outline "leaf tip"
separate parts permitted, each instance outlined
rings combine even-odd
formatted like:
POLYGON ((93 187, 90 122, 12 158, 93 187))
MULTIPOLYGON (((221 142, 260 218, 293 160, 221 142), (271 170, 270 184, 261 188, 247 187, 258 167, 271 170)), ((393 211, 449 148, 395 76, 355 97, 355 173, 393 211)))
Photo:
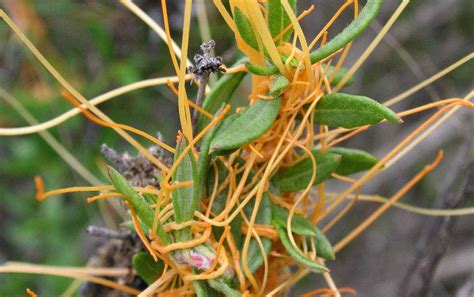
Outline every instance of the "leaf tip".
POLYGON ((114 167, 110 165, 106 165, 106 167, 107 173, 110 179, 113 180, 113 176, 116 172, 117 174, 117 170, 114 167))

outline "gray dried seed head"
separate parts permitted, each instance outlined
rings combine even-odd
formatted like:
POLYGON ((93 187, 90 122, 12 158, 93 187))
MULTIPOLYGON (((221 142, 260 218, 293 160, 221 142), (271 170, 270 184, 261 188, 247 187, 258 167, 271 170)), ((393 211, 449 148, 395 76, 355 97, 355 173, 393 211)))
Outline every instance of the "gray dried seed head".
POLYGON ((194 80, 200 80, 203 75, 207 76, 212 73, 219 71, 226 71, 222 67, 222 58, 218 56, 213 58, 210 54, 211 50, 215 47, 215 40, 210 40, 207 42, 202 43, 200 47, 203 54, 195 54, 194 59, 195 65, 188 68, 188 72, 194 74, 195 76, 194 80))
MULTIPOLYGON (((119 154, 113 149, 104 144, 101 147, 101 151, 105 158, 110 161, 113 165, 130 183, 133 186, 145 187, 149 185, 159 187, 159 183, 156 177, 160 172, 158 168, 145 157, 141 153, 133 157, 126 152, 119 154)), ((158 146, 154 145, 148 148, 148 151, 155 157, 170 167, 172 163, 172 157, 169 152, 158 146)), ((162 135, 158 135, 160 139, 162 135)))

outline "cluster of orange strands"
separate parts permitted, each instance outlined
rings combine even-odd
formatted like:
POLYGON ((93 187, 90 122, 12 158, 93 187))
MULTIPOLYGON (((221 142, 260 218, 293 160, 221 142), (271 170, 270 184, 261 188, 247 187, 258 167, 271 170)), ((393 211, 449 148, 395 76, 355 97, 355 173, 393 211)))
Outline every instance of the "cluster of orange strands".
MULTIPOLYGON (((339 55, 334 73, 340 68, 351 46, 323 60, 327 66, 323 67, 321 63, 310 65, 309 52, 318 42, 321 46, 326 42, 328 29, 351 3, 354 7, 354 17, 358 14, 358 1, 347 1, 312 42, 308 44, 299 25, 299 20, 310 14, 314 7, 309 8, 298 17, 288 11, 288 1, 282 1, 293 23, 283 31, 292 30, 296 33, 291 43, 284 43, 277 47, 273 42, 268 43, 269 32, 265 24, 266 11, 258 2, 240 0, 230 1, 232 9, 236 7, 246 13, 258 37, 260 50, 249 48, 239 35, 234 22, 219 0, 214 0, 215 4, 230 27, 234 31, 239 48, 248 55, 253 63, 262 64, 264 57, 264 44, 273 62, 291 82, 282 95, 282 107, 278 117, 269 131, 256 140, 228 156, 219 157, 228 170, 228 175, 222 183, 218 184, 219 177, 216 165, 212 165, 215 175, 215 182, 210 197, 201 197, 202 212, 196 212, 194 220, 179 224, 173 221, 172 191, 179 187, 192 186, 192 181, 173 184, 171 177, 182 159, 190 150, 198 157, 199 153, 194 147, 210 129, 223 119, 229 108, 214 117, 188 100, 184 86, 184 58, 179 66, 171 46, 170 53, 180 80, 178 90, 170 83, 170 87, 179 98, 180 118, 184 135, 178 136, 187 138, 189 145, 170 168, 161 166, 164 178, 159 189, 151 187, 134 189, 139 193, 148 193, 156 195, 154 226, 148 235, 143 231, 133 209, 128 204, 136 230, 145 246, 153 257, 164 261, 165 269, 161 277, 142 293, 158 293, 162 296, 191 295, 194 291, 191 281, 196 280, 216 279, 231 267, 240 283, 239 290, 245 295, 277 294, 283 292, 309 272, 302 266, 292 278, 288 266, 297 265, 285 252, 273 227, 255 224, 263 193, 268 191, 270 178, 280 169, 294 164, 303 158, 310 157, 313 162, 313 181, 317 174, 317 165, 310 151, 317 144, 323 151, 368 129, 363 127, 350 131, 346 129, 329 130, 327 126, 321 126, 318 133, 313 130, 315 106, 322 96, 333 91, 330 84, 335 76, 327 77, 327 72, 335 57, 339 55), (216 249, 216 260, 208 270, 194 275, 190 268, 173 262, 170 251, 194 247, 204 243, 216 249), (263 253, 262 237, 276 241, 269 256, 264 255, 264 265, 253 275, 246 264, 250 238, 256 239, 263 253), (186 242, 178 242, 165 246, 154 236, 159 221, 163 224, 166 232, 192 226, 193 240, 186 242), (192 135, 189 118, 189 107, 195 108, 207 117, 212 118, 211 123, 197 135, 192 135), (244 222, 242 230, 245 237, 242 252, 236 245, 228 226, 236 216, 241 216, 244 222), (223 212, 216 214, 211 211, 217 195, 227 191, 227 202, 223 212), (280 53, 302 62, 295 68, 280 61, 280 53), (220 238, 213 238, 211 226, 226 227, 220 238), (246 216, 242 209, 251 202, 255 204, 250 218, 246 216), (244 164, 235 162, 237 157, 244 158, 244 164), (254 178, 249 178, 251 169, 255 172, 254 178)), ((321 229, 326 231, 338 222, 353 205, 362 186, 373 178, 389 160, 416 139, 418 135, 443 114, 458 105, 473 107, 471 102, 456 98, 442 101, 403 112, 398 115, 405 116, 439 106, 443 107, 398 145, 373 168, 358 180, 334 175, 336 179, 351 185, 328 205, 324 182, 315 189, 311 188, 312 181, 304 191, 282 196, 270 195, 273 203, 289 209, 289 222, 295 213, 304 215, 316 224, 331 214, 337 215, 321 229), (341 210, 339 206, 351 193, 357 193, 351 203, 341 210)), ((339 251, 366 228, 440 162, 443 153, 440 153, 434 162, 419 173, 385 204, 346 237, 334 245, 335 252, 339 251)), ((35 180, 38 189, 37 200, 43 200, 54 195, 73 192, 106 192, 89 198, 89 202, 114 197, 125 198, 122 194, 111 192, 114 188, 108 185, 96 187, 73 187, 46 192, 40 177, 35 180)), ((174 149, 150 135, 135 128, 99 119, 94 113, 81 107, 76 97, 65 91, 64 96, 90 120, 103 126, 123 129, 141 136, 173 153, 174 149)), ((265 96, 271 83, 271 77, 252 76, 253 87, 249 98, 250 104, 259 99, 270 99, 265 96)), ((294 247, 309 258, 317 261, 314 239, 306 240, 302 237, 294 237, 288 224, 288 234, 294 247)), ((312 291, 304 296, 350 294, 356 293, 351 288, 331 288, 312 291)), ((182 45, 183 57, 187 54, 189 27, 184 26, 182 45)), ((162 1, 165 13, 165 29, 169 40, 171 40, 166 12, 166 2, 162 1)), ((191 1, 186 1, 185 22, 189 24, 191 1)))

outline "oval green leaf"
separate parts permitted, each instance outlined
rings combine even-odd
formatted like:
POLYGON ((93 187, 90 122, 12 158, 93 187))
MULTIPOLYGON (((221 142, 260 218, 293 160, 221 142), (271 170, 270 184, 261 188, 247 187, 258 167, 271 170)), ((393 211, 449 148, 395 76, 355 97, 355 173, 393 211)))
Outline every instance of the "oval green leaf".
POLYGON ((319 228, 316 228, 317 235, 316 236, 315 243, 317 256, 324 259, 329 260, 334 260, 335 258, 335 254, 334 252, 331 244, 327 238, 322 232, 319 228))
POLYGON ((258 138, 270 129, 279 113, 281 105, 281 98, 279 97, 271 100, 259 100, 253 104, 247 107, 240 113, 234 114, 224 119, 222 123, 216 132, 211 144, 210 153, 238 148, 258 138))
POLYGON ((308 258, 293 247, 288 237, 287 230, 278 223, 273 220, 273 224, 278 234, 282 244, 285 248, 288 253, 295 261, 309 269, 314 272, 318 273, 327 272, 329 271, 326 266, 316 262, 313 260, 308 258))
MULTIPOLYGON (((313 171, 313 167, 312 160, 308 157, 289 168, 278 174, 277 178, 279 186, 279 190, 282 192, 296 192, 306 188, 310 182, 313 171)), ((313 183, 313 186, 325 181, 332 173, 336 171, 340 163, 341 157, 335 154, 327 153, 321 154, 318 152, 312 152, 316 160, 316 177, 313 183)))
POLYGON ((341 32, 323 46, 310 54, 311 63, 315 63, 329 56, 345 46, 350 42, 356 38, 367 29, 370 24, 374 19, 377 15, 381 7, 383 0, 368 0, 365 6, 360 12, 359 16, 348 26, 341 32))
MULTIPOLYGON (((280 34, 287 26, 291 24, 290 18, 289 17, 281 3, 281 0, 269 0, 267 5, 268 11, 268 24, 272 37, 274 38, 280 34)), ((277 45, 288 40, 292 32, 291 28, 276 42, 276 46, 277 45)), ((293 11, 296 13, 296 0, 288 0, 289 3, 293 11)))
POLYGON ((320 124, 336 127, 350 128, 354 128, 366 125, 371 125, 379 122, 385 119, 391 123, 400 124, 402 121, 393 111, 374 100, 364 96, 359 96, 341 93, 334 93, 323 96, 317 104, 315 112, 315 121, 320 124))
POLYGON ((164 265, 160 259, 156 262, 150 254, 146 252, 141 252, 134 255, 132 259, 133 266, 137 273, 139 277, 143 279, 149 285, 156 281, 163 273, 164 265))
MULTIPOLYGON (((362 150, 354 149, 339 147, 332 147, 327 150, 327 152, 339 155, 341 156, 341 162, 335 173, 345 176, 364 171, 368 170, 374 166, 378 161, 374 156, 362 150)), ((319 152, 319 149, 315 149, 313 150, 319 152)))

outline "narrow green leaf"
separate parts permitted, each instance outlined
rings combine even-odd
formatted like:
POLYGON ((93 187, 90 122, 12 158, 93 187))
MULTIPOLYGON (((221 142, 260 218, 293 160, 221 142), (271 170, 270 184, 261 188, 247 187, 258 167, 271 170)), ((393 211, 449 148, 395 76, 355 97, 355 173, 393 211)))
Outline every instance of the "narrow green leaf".
POLYGON ((146 201, 145 198, 138 194, 123 176, 117 171, 112 167, 108 166, 108 170, 109 176, 115 189, 120 193, 126 196, 126 199, 131 205, 134 209, 137 215, 149 229, 152 227, 153 219, 153 211, 146 201))
POLYGON ((164 265, 160 259, 157 263, 150 254, 146 252, 141 252, 134 255, 132 259, 134 269, 135 269, 139 277, 143 279, 149 285, 156 281, 163 273, 164 265))
POLYGON ((350 42, 356 38, 367 29, 370 24, 374 19, 377 15, 381 7, 383 0, 368 0, 365 6, 360 12, 359 16, 348 26, 341 32, 323 46, 310 54, 311 63, 313 64, 329 56, 345 46, 350 42))
POLYGON ((366 125, 371 125, 379 122, 385 119, 391 123, 400 124, 402 121, 393 111, 374 100, 367 97, 340 93, 334 93, 323 96, 317 104, 315 114, 315 121, 320 124, 336 127, 350 128, 354 128, 366 125))
POLYGON ((152 204, 156 203, 156 199, 157 199, 156 195, 148 193, 143 193, 143 197, 144 197, 148 204, 152 204))
MULTIPOLYGON (((332 147, 327 150, 327 152, 339 155, 341 156, 341 162, 339 166, 336 171, 337 174, 345 176, 367 170, 373 167, 378 161, 374 156, 364 151, 356 149, 345 148, 341 147, 332 147)), ((315 151, 319 151, 319 149, 315 149, 315 151)))
MULTIPOLYGON (((299 62, 299 60, 297 58, 293 57, 289 62, 289 66, 293 67, 291 68, 296 68, 298 66, 299 62)), ((289 56, 285 54, 280 54, 281 61, 284 63, 286 63, 289 58, 289 56)), ((304 64, 302 64, 300 70, 304 70, 304 64)))
MULTIPOLYGON (((308 236, 316 236, 317 234, 316 227, 309 221, 301 215, 295 214, 292 218, 291 226, 292 232, 299 235, 308 236)), ((279 224, 285 228, 287 227, 287 222, 289 214, 288 210, 279 206, 272 204, 272 217, 275 222, 279 224)))
POLYGON ((315 243, 317 256, 321 258, 323 258, 327 260, 333 260, 335 259, 335 255, 331 244, 327 238, 322 232, 319 228, 315 228, 317 233, 315 243))
MULTIPOLYGON (((241 231, 243 222, 241 216, 236 216, 230 223, 231 230, 236 246, 240 246, 242 239, 242 235, 241 231)), ((212 208, 213 213, 217 214, 221 213, 224 209, 226 205, 227 197, 227 193, 222 192, 217 195, 214 201, 212 208)), ((220 238, 224 231, 224 227, 218 227, 214 226, 212 227, 214 238, 220 238)))
MULTIPOLYGON (((345 68, 341 67, 335 75, 333 79, 330 84, 332 85, 330 86, 334 86, 338 85, 338 84, 347 73, 348 70, 345 68)), ((331 65, 330 65, 328 70, 326 74, 326 77, 331 77, 335 69, 335 67, 331 65)), ((354 81, 353 77, 351 77, 344 83, 344 87, 350 86, 353 82, 354 81)), ((323 69, 327 66, 324 64, 322 65, 323 69)))
MULTIPOLYGON (((262 66, 247 62, 246 64, 245 64, 248 71, 256 75, 264 76, 268 76, 278 74, 280 73, 279 69, 271 62, 267 62, 268 66, 262 66)), ((289 65, 295 69, 298 65, 298 60, 294 58, 293 57, 290 61, 289 65)), ((283 63, 287 63, 286 62, 289 57, 283 54, 280 54, 281 59, 283 63)), ((304 65, 300 65, 300 70, 304 70, 304 65)))
MULTIPOLYGON (((282 192, 296 192, 306 188, 311 180, 311 178, 313 171, 313 167, 312 160, 308 157, 307 157, 281 173, 279 173, 279 187, 282 192)), ((321 154, 316 151, 313 152, 316 162, 316 177, 312 185, 316 185, 326 180, 338 167, 340 163, 341 157, 335 154, 329 153, 321 154)))
POLYGON ((235 8, 234 13, 234 20, 236 24, 238 30, 243 40, 251 47, 258 50, 258 43, 252 27, 250 22, 247 17, 239 8, 235 8))
POLYGON ((217 291, 211 288, 203 281, 197 280, 199 281, 193 281, 192 283, 197 297, 209 297, 213 296, 217 297, 218 295, 217 291))
MULTIPOLYGON (((301 215, 295 214, 292 220, 292 233, 305 236, 316 236, 315 242, 317 254, 317 256, 328 260, 333 260, 335 257, 331 244, 322 232, 308 220, 301 215)), ((275 223, 286 229, 287 229, 287 222, 289 214, 288 210, 278 206, 272 203, 272 216, 275 223)))
MULTIPOLYGON (((228 173, 228 170, 222 161, 218 158, 216 158, 213 162, 216 167, 217 167, 218 179, 217 181, 218 185, 222 183, 227 177, 228 173)), ((211 171, 210 169, 207 178, 206 193, 208 197, 212 194, 213 186, 214 188, 215 178, 215 173, 213 168, 211 171)), ((220 206, 216 206, 218 210, 216 211, 220 211, 220 206)), ((226 193, 224 192, 228 189, 224 189, 222 193, 226 193)))
POLYGON ((279 73, 279 69, 274 65, 266 66, 261 66, 251 63, 246 63, 246 67, 248 71, 256 75, 264 76, 268 76, 277 74, 279 73))
POLYGON ((209 153, 211 142, 213 138, 216 131, 221 123, 219 123, 210 129, 203 138, 201 142, 200 151, 199 157, 197 163, 198 186, 199 197, 204 197, 206 189, 206 185, 210 163, 210 157, 211 157, 209 153))
POLYGON ((224 296, 231 297, 238 297, 242 296, 240 292, 234 289, 233 289, 222 280, 210 279, 212 280, 208 280, 208 284, 209 284, 211 288, 224 294, 224 296))
MULTIPOLYGON (((108 166, 108 173, 114 187, 118 192, 123 194, 127 197, 126 200, 130 203, 137 215, 140 220, 148 229, 152 229, 153 223, 154 215, 153 211, 146 201, 145 198, 138 194, 123 176, 117 171, 113 167, 108 166)), ((157 234, 160 238, 165 244, 169 244, 171 240, 168 235, 164 230, 161 224, 159 222, 157 230, 157 234)))
POLYGON ((228 150, 240 147, 258 138, 270 129, 279 113, 281 105, 281 98, 280 97, 270 100, 259 100, 245 109, 240 113, 232 115, 226 118, 216 132, 211 144, 210 152, 212 153, 218 151, 228 150))
POLYGON ((289 81, 285 76, 281 75, 276 75, 273 79, 272 83, 270 87, 269 93, 270 95, 275 97, 280 95, 288 86, 289 85, 289 81))
MULTIPOLYGON (((268 0, 268 25, 273 38, 279 35, 287 26, 291 24, 289 17, 281 3, 281 0, 268 0)), ((288 40, 293 30, 288 30, 276 44, 277 45, 288 40)), ((296 0, 288 0, 289 3, 295 13, 296 13, 296 0)))
MULTIPOLYGON (((218 296, 218 292, 212 288, 207 284, 207 282, 201 280, 197 280, 192 282, 193 286, 195 290, 195 293, 197 297, 216 297, 218 296)), ((199 272, 196 268, 192 268, 193 274, 198 274, 199 272)))
MULTIPOLYGON (((173 176, 173 181, 178 182, 193 181, 193 185, 189 187, 182 187, 177 189, 172 192, 172 197, 173 207, 175 214, 176 222, 180 223, 188 221, 193 218, 194 213, 197 209, 199 197, 199 192, 196 161, 193 154, 190 150, 179 164, 173 176)), ((175 155, 175 162, 187 146, 187 141, 183 136, 177 145, 175 155)), ((191 237, 190 228, 186 228, 176 232, 180 240, 189 240, 191 237)))
MULTIPOLYGON (((243 222, 241 216, 236 216, 230 223, 231 230, 236 246, 239 248, 242 240, 242 235, 241 230, 243 222)), ((213 203, 212 208, 212 212, 216 214, 220 213, 224 210, 227 201, 228 189, 226 188, 218 194, 213 203)), ((215 164, 218 170, 218 180, 217 182, 219 186, 227 178, 228 174, 228 170, 220 159, 216 159, 215 164)), ((215 179, 215 175, 214 170, 210 170, 207 179, 207 197, 211 196, 213 190, 215 179)), ((220 238, 224 230, 224 227, 220 227, 212 226, 213 233, 215 238, 220 238)), ((240 178, 238 174, 238 178, 240 178)))
POLYGON ((274 220, 273 224, 276 230, 283 245, 290 256, 296 261, 300 264, 313 271, 313 272, 320 273, 329 271, 326 266, 316 262, 313 260, 308 258, 295 249, 291 243, 288 237, 287 230, 274 220))
MULTIPOLYGON (((247 256, 247 264, 251 272, 254 273, 263 263, 262 251, 261 250, 256 239, 251 239, 249 245, 247 256)), ((271 225, 272 219, 272 211, 270 199, 266 192, 262 198, 262 199, 255 223, 262 225, 271 225)), ((272 246, 272 241, 269 239, 261 237, 262 244, 264 248, 265 253, 265 257, 268 257, 272 246)), ((250 219, 253 209, 254 203, 249 203, 244 209, 246 216, 250 219)))
MULTIPOLYGON (((205 98, 202 105, 203 109, 207 111, 212 114, 218 113, 217 112, 225 103, 229 101, 232 95, 235 91, 242 81, 246 74, 245 72, 237 72, 233 74, 226 74, 221 77, 213 87, 209 93, 205 98)), ((197 127, 200 132, 211 120, 204 116, 200 115, 198 121, 197 127)), ((240 65, 246 62, 248 58, 242 58, 235 63, 232 67, 240 65)))

